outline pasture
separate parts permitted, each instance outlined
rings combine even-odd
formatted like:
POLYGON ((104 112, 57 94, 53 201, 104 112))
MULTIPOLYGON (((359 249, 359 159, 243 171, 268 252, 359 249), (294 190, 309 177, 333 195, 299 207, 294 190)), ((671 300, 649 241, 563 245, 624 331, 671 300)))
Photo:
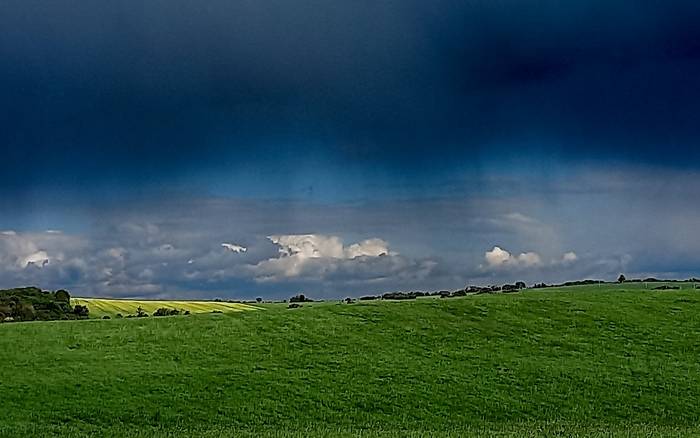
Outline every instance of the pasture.
POLYGON ((690 287, 676 291, 652 291, 639 286, 596 285, 444 299, 432 298, 401 302, 307 303, 297 309, 267 304, 264 311, 238 312, 155 318, 16 323, 0 325, 0 412, 0 436, 219 437, 256 436, 362 436, 371 437, 438 436, 621 436, 698 436, 700 429, 700 293, 690 287))

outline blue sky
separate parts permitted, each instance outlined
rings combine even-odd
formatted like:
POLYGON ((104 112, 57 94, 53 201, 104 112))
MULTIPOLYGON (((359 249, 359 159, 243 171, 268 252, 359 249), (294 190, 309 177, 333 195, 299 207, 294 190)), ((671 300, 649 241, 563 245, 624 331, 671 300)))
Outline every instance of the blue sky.
POLYGON ((84 4, 7 1, 0 5, 0 287, 34 283, 45 288, 65 287, 86 295, 130 296, 283 297, 299 292, 328 297, 403 289, 436 289, 519 280, 548 282, 588 277, 612 279, 620 273, 682 277, 698 275, 700 239, 695 231, 700 207, 696 207, 700 100, 700 6, 695 2, 456 2, 270 2, 100 1, 84 4), (236 253, 223 243, 247 248, 236 253))

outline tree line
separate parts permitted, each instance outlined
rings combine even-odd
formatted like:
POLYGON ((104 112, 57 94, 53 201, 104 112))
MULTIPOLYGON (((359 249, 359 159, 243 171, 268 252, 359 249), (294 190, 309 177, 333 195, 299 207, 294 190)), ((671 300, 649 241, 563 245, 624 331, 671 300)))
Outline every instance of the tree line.
POLYGON ((19 288, 0 290, 0 322, 47 320, 65 320, 86 319, 90 315, 87 306, 79 305, 71 306, 69 291, 61 289, 54 291, 45 291, 35 287, 19 288))

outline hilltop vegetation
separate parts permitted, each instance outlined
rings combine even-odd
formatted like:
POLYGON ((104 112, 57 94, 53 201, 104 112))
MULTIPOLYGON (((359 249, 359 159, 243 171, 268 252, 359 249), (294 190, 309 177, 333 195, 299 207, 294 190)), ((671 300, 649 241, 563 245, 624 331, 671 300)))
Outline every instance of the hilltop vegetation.
POLYGON ((44 320, 76 319, 87 318, 90 311, 84 306, 71 304, 70 295, 66 290, 44 291, 35 287, 19 288, 0 290, 0 322, 44 320))
POLYGON ((135 320, 89 321, 78 324, 7 324, 0 327, 2 402, 1 436, 205 436, 487 436, 692 436, 699 433, 700 415, 700 293, 691 289, 660 291, 644 290, 642 285, 599 285, 525 291, 517 294, 486 294, 447 299, 429 298, 401 301, 358 301, 353 304, 306 302, 302 308, 288 310, 285 304, 261 304, 267 311, 192 315, 186 318, 146 318, 135 320))

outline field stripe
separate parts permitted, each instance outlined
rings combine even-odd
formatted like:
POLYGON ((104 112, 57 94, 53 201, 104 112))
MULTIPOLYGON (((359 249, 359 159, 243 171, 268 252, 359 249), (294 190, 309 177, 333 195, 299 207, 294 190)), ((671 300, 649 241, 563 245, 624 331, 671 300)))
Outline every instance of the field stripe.
POLYGON ((98 316, 108 315, 112 316, 120 313, 124 315, 135 314, 140 306, 147 313, 153 313, 159 308, 167 308, 188 311, 192 313, 209 313, 213 311, 230 312, 236 312, 254 310, 260 310, 260 308, 251 305, 240 303, 232 303, 208 301, 161 300, 132 300, 112 299, 90 298, 74 298, 71 300, 74 305, 78 304, 88 306, 91 315, 98 316))

